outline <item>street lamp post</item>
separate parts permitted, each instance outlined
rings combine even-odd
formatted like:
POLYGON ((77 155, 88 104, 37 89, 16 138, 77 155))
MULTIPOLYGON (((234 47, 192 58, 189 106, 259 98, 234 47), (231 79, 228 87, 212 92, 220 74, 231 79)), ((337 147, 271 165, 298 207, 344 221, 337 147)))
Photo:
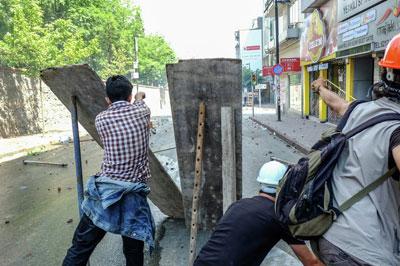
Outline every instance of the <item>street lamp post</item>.
MULTIPOLYGON (((278 0, 274 0, 275 16, 275 38, 276 60, 276 64, 279 64, 279 28, 278 9, 278 0)), ((281 105, 280 100, 281 102, 280 95, 280 79, 279 75, 275 75, 275 79, 277 98, 277 120, 280 121, 281 121, 281 105)))

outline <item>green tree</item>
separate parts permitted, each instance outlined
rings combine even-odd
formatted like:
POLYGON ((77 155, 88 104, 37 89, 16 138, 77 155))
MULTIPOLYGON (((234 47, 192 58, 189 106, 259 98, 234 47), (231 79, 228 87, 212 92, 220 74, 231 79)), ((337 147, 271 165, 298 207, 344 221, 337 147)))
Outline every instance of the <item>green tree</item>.
POLYGON ((139 56, 141 77, 140 81, 146 84, 164 85, 166 81, 165 74, 165 64, 176 61, 175 53, 162 37, 155 35, 145 36, 140 7, 134 6, 130 0, 1 0, 0 5, 0 64, 12 67, 26 69, 27 74, 37 75, 41 69, 52 66, 69 64, 88 63, 103 79, 112 74, 128 74, 132 68, 134 56, 134 37, 140 37, 140 51, 139 56))
POLYGON ((165 68, 166 64, 176 62, 177 58, 175 53, 170 46, 164 39, 164 38, 158 35, 150 35, 139 39, 139 61, 140 83, 150 85, 158 86, 162 86, 166 84, 166 73, 165 68))
POLYGON ((2 40, 0 43, 0 52, 1 64, 14 67, 25 69, 30 73, 33 74, 46 65, 46 50, 47 46, 43 37, 45 35, 45 31, 42 26, 42 12, 36 1, 26 0, 16 0, 8 2, 8 14, 4 14, 0 17, 3 19, 8 19, 8 22, 4 24, 2 40))

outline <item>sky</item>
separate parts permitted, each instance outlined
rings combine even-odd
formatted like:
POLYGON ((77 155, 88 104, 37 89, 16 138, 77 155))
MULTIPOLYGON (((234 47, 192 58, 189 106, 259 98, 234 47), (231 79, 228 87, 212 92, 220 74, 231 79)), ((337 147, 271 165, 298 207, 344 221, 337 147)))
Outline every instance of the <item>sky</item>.
POLYGON ((262 15, 263 9, 263 0, 134 0, 135 4, 140 6, 142 10, 142 16, 146 34, 156 33, 163 36, 176 52, 179 59, 200 58, 214 58, 218 57, 229 58, 235 58, 235 47, 234 32, 239 29, 246 29, 251 27, 253 19, 262 15))

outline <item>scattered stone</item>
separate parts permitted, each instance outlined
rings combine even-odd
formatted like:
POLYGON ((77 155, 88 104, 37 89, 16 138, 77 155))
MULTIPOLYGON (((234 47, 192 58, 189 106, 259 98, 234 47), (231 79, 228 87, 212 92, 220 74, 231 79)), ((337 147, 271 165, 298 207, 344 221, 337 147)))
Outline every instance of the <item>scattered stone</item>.
POLYGON ((68 219, 66 223, 69 224, 73 222, 73 219, 71 218, 72 219, 68 219))
POLYGON ((49 191, 52 189, 48 188, 48 192, 49 191))
POLYGON ((29 187, 26 186, 20 186, 20 190, 25 190, 29 187))
POLYGON ((68 186, 67 189, 68 190, 72 190, 72 187, 68 186))
POLYGON ((23 258, 25 259, 31 257, 32 257, 32 253, 30 253, 26 254, 23 258))
POLYGON ((7 220, 6 219, 5 224, 9 224, 10 222, 11 221, 7 220))
POLYGON ((85 160, 85 164, 88 164, 88 160, 85 160))
POLYGON ((57 190, 59 194, 61 191, 61 187, 58 187, 57 190))

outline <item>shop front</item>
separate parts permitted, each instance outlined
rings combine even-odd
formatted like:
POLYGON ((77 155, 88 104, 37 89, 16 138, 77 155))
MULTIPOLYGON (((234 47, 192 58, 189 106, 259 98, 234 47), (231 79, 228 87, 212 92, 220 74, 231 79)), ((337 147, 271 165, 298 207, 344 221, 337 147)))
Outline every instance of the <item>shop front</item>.
POLYGON ((311 83, 319 77, 328 78, 335 83, 334 89, 341 97, 346 98, 346 89, 344 85, 346 80, 345 75, 345 61, 336 59, 337 37, 337 21, 336 19, 337 1, 329 1, 319 8, 314 10, 305 21, 305 27, 300 42, 300 53, 303 81, 302 79, 303 89, 303 113, 306 117, 311 116, 318 118, 322 122, 330 121, 331 122, 336 122, 338 118, 328 108, 321 98, 311 90, 311 83))
POLYGON ((391 1, 385 1, 377 5, 378 1, 361 1, 359 5, 349 7, 346 0, 338 0, 338 46, 336 54, 337 58, 344 58, 347 63, 349 79, 348 85, 352 94, 351 99, 365 99, 372 84, 380 79, 378 62, 383 55, 385 49, 388 43, 396 34, 400 32, 400 19, 398 7, 391 1))

